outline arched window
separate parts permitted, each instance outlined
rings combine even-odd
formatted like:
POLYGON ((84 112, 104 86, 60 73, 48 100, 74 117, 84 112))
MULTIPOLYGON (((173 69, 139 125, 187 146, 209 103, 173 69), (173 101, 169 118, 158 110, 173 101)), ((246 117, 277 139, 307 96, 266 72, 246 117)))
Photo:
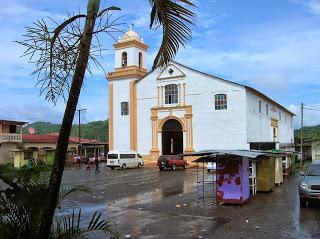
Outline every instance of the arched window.
POLYGON ((141 52, 139 52, 139 68, 143 68, 143 56, 141 52))
POLYGON ((121 114, 122 116, 129 115, 129 103, 127 102, 121 102, 121 114))
POLYGON ((126 67, 127 65, 127 54, 128 53, 124 52, 122 54, 122 67, 126 67))
POLYGON ((166 85, 165 88, 165 104, 177 104, 178 102, 178 88, 176 84, 169 84, 171 85, 166 85))
POLYGON ((225 94, 218 94, 216 95, 215 96, 215 110, 226 110, 227 108, 227 95, 225 94))

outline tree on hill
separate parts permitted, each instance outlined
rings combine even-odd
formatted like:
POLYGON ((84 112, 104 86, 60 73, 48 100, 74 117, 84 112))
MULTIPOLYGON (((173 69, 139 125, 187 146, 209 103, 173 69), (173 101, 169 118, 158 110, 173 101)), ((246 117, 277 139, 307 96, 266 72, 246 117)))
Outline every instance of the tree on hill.
MULTIPOLYGON (((98 66, 101 66, 95 55, 100 52, 101 46, 98 39, 96 45, 92 43, 92 39, 97 37, 97 34, 103 32, 110 34, 116 30, 114 21, 110 20, 109 12, 120 8, 112 7, 100 11, 100 0, 88 0, 87 13, 73 16, 68 19, 53 30, 44 20, 37 21, 33 27, 27 28, 26 40, 20 43, 27 47, 26 53, 30 58, 32 63, 35 63, 36 69, 34 72, 38 77, 39 83, 42 87, 40 92, 46 92, 46 99, 55 102, 61 96, 67 98, 67 103, 57 145, 49 185, 48 199, 44 201, 44 206, 40 228, 40 238, 44 239, 48 238, 57 202, 67 151, 68 142, 76 109, 86 70, 90 71, 89 59, 98 66), (106 15, 106 22, 102 21, 106 15), (84 25, 81 20, 85 19, 84 25), (67 91, 66 95, 63 93, 67 91)), ((194 13, 190 11, 187 7, 194 6, 189 0, 149 0, 151 7, 151 22, 150 27, 163 28, 163 37, 160 49, 155 59, 153 67, 163 66, 167 65, 177 52, 180 46, 185 44, 187 40, 191 37, 191 31, 188 25, 194 22, 194 13)))
MULTIPOLYGON (((94 139, 99 141, 108 142, 108 120, 104 120, 106 121, 96 121, 90 122, 86 124, 81 124, 81 137, 83 138, 90 139, 94 139)), ((35 128, 36 134, 45 134, 56 133, 60 132, 61 124, 55 124, 48 122, 36 122, 24 127, 23 128, 23 132, 24 134, 28 134, 28 128, 33 127, 31 128, 35 128)), ((72 137, 78 137, 78 125, 74 124, 72 127, 70 135, 72 137)))
MULTIPOLYGON (((304 140, 308 140, 318 138, 320 138, 320 125, 316 125, 318 126, 313 126, 303 127, 303 130, 304 140)), ((300 129, 297 129, 294 131, 295 135, 295 141, 300 143, 300 129)))

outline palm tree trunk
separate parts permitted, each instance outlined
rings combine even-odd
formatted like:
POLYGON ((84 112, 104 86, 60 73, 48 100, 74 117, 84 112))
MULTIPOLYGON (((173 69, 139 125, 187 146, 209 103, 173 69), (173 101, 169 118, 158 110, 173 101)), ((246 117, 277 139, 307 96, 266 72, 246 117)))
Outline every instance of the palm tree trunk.
POLYGON ((74 117, 79 97, 88 63, 92 38, 97 14, 92 12, 87 14, 84 33, 79 45, 79 55, 69 95, 59 136, 50 178, 47 201, 44 201, 40 231, 39 235, 41 239, 44 239, 49 237, 50 232, 59 194, 60 186, 67 154, 68 143, 74 117))

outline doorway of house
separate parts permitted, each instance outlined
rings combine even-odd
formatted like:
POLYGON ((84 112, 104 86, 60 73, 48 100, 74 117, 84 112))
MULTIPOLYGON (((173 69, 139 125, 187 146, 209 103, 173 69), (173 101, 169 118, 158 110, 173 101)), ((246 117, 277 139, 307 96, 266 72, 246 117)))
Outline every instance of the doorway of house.
POLYGON ((168 119, 164 124, 162 128, 162 155, 174 155, 183 154, 183 135, 182 126, 179 121, 178 121, 174 119, 168 119))

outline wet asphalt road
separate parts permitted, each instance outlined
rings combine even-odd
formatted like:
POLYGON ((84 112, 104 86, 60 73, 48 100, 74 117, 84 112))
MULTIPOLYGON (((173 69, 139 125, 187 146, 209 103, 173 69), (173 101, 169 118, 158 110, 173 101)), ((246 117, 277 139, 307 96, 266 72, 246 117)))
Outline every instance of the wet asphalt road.
MULTIPOLYGON (((212 205, 212 184, 207 184, 205 188, 207 197, 205 202, 197 202, 197 191, 196 184, 197 178, 195 169, 161 172, 157 169, 144 168, 146 169, 110 170, 103 167, 100 174, 86 173, 84 169, 69 169, 64 172, 63 184, 81 184, 89 186, 93 190, 93 194, 85 194, 81 193, 74 197, 67 199, 63 204, 63 209, 76 208, 82 208, 82 215, 87 221, 96 209, 103 212, 104 216, 116 223, 115 227, 123 238, 144 238, 148 239, 157 238, 260 238, 320 238, 320 205, 314 205, 313 207, 300 209, 298 194, 298 176, 292 176, 284 181, 283 185, 275 188, 271 193, 259 193, 244 206, 220 206, 212 205)), ((210 181, 214 178, 212 173, 206 173, 206 180, 210 181)), ((100 238, 101 236, 96 235, 95 238, 100 238)))

